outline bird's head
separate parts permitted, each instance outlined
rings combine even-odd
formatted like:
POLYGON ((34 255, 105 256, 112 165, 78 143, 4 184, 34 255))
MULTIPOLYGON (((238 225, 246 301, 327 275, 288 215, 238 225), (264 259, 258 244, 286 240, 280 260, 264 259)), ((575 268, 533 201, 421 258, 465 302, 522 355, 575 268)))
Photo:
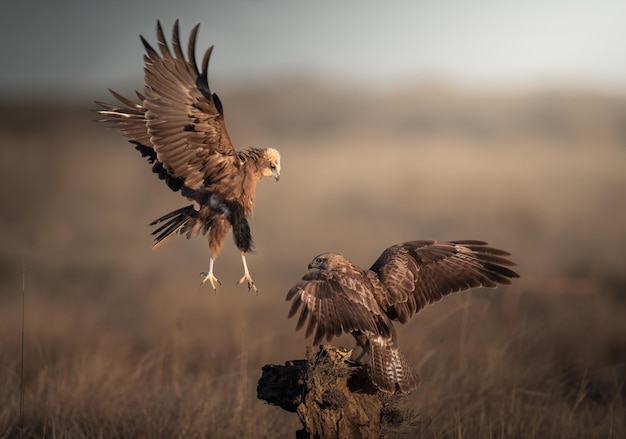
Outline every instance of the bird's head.
POLYGON ((261 169, 261 172, 264 177, 273 177, 277 182, 280 178, 281 167, 280 162, 280 153, 276 150, 272 148, 267 148, 264 152, 264 165, 261 169))
POLYGON ((308 265, 308 269, 331 270, 336 270, 343 265, 346 260, 341 254, 329 252, 327 253, 323 253, 315 257, 308 265))

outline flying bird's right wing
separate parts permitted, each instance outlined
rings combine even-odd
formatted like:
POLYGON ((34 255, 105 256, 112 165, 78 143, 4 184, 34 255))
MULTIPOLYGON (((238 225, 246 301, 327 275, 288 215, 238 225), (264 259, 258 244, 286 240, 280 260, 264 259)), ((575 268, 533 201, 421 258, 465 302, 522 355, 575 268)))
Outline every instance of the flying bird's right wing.
POLYGON ((483 241, 456 241, 448 242, 426 241, 411 241, 389 247, 380 256, 370 269, 386 288, 386 292, 379 302, 392 320, 396 319, 404 323, 413 315, 429 304, 441 300, 445 295, 477 287, 495 287, 499 284, 510 285, 511 279, 519 277, 517 273, 507 268, 516 264, 507 258, 510 253, 490 247, 483 241))
POLYGON ((388 320, 369 291, 360 280, 342 273, 325 271, 314 271, 306 274, 300 282, 290 289, 285 300, 293 300, 288 317, 293 317, 301 306, 302 308, 296 327, 297 331, 307 323, 305 336, 309 337, 315 332, 313 344, 317 346, 325 337, 328 342, 335 336, 354 331, 369 332, 390 337, 392 329, 388 320))
POLYGON ((145 85, 143 93, 137 93, 140 104, 111 91, 123 106, 97 102, 103 109, 98 112, 108 118, 103 121, 114 123, 116 128, 132 140, 155 151, 158 160, 172 177, 183 180, 185 186, 193 190, 203 187, 205 181, 218 183, 231 178, 241 164, 226 129, 222 105, 216 94, 211 93, 208 82, 208 65, 213 46, 205 52, 200 72, 195 57, 195 46, 199 25, 195 26, 190 35, 186 59, 181 46, 178 19, 174 25, 172 39, 172 50, 168 47, 160 21, 156 27, 160 54, 141 36, 146 52, 144 56, 145 68, 145 85))

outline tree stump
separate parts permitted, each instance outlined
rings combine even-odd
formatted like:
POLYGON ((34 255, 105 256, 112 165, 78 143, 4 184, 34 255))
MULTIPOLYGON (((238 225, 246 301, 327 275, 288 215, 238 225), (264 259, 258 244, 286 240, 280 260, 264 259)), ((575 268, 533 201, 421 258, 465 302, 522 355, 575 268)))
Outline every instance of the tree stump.
POLYGON ((296 432, 296 438, 338 438, 343 439, 366 438, 379 439, 395 423, 404 423, 405 417, 398 408, 397 401, 401 395, 387 395, 380 392, 372 385, 366 366, 349 361, 349 352, 331 345, 322 345, 317 353, 309 349, 306 360, 289 361, 283 365, 265 365, 257 387, 258 398, 291 412, 296 412, 304 428, 296 432))

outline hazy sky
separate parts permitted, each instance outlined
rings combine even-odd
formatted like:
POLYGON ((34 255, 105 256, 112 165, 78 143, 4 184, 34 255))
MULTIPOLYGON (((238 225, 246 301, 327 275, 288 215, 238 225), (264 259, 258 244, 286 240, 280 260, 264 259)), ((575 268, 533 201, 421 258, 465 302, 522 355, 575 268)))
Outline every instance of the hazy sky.
POLYGON ((211 67, 211 78, 215 80, 268 78, 293 73, 374 83, 381 87, 421 80, 445 81, 472 87, 518 87, 556 85, 626 91, 626 0, 579 1, 575 0, 519 1, 476 0, 402 1, 301 1, 295 0, 245 1, 169 0, 147 1, 113 0, 4 0, 0 22, 2 65, 0 72, 0 98, 70 97, 101 96, 106 87, 142 87, 142 50, 139 33, 155 42, 155 20, 160 19, 169 32, 175 18, 181 18, 183 40, 195 23, 200 22, 199 53, 212 44, 216 45, 211 67))

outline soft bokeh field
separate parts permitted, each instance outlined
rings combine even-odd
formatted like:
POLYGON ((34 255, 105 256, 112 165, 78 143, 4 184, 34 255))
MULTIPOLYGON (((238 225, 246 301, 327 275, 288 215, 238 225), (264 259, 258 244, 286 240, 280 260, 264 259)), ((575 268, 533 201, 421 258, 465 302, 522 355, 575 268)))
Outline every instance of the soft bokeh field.
MULTIPOLYGON (((231 136, 238 146, 274 146, 284 155, 281 181, 261 181, 252 226, 257 249, 248 262, 260 292, 257 296, 234 286, 241 273, 241 261, 230 237, 215 267, 223 286, 216 295, 200 282, 199 273, 208 267, 207 240, 176 238, 158 252, 151 251, 150 221, 186 202, 151 174, 148 165, 121 135, 92 123, 91 102, 75 105, 8 106, 0 110, 0 203, 0 437, 40 437, 292 437, 299 424, 295 416, 256 400, 256 385, 263 365, 305 357, 306 342, 287 318, 286 292, 305 272, 310 258, 323 251, 339 251, 366 267, 389 245, 409 239, 481 239, 511 252, 522 278, 511 287, 460 294, 428 308, 399 330, 399 342, 422 376, 422 387, 402 401, 415 416, 393 433, 430 438, 519 437, 625 437, 626 424, 626 98, 570 91, 470 92, 435 86, 381 90, 286 79, 248 89, 231 86, 221 92, 231 136), (24 350, 24 418, 19 418, 22 289, 25 303, 24 350)), ((352 346, 348 337, 337 343, 352 346)))

